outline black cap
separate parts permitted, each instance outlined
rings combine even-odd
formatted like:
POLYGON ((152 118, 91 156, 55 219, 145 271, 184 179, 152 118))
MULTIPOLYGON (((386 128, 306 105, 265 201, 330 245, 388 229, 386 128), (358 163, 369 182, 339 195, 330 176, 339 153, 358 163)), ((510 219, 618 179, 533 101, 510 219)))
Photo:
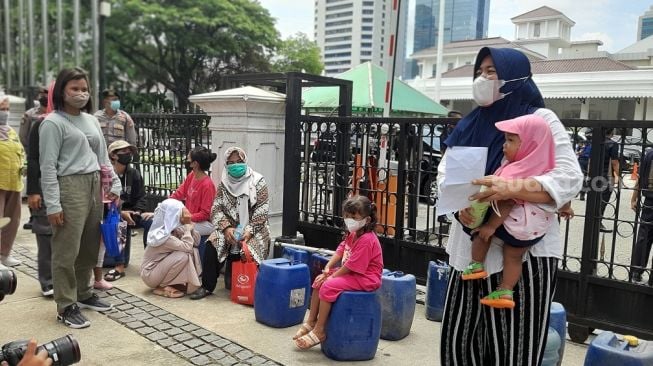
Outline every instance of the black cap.
POLYGON ((102 91, 102 98, 110 97, 114 97, 114 96, 120 99, 120 94, 113 89, 104 89, 106 90, 102 91))

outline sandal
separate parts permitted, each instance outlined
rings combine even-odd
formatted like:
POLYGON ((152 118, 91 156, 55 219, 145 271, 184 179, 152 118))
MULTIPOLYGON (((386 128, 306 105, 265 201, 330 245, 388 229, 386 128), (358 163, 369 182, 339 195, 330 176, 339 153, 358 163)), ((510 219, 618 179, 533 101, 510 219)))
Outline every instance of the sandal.
POLYGON ((314 327, 312 326, 308 323, 303 323, 300 327, 300 328, 297 332, 293 338, 293 340, 296 340, 307 334, 312 331, 314 327))
POLYGON ((295 345, 299 348, 305 350, 313 347, 316 345, 320 344, 323 340, 321 340, 317 337, 313 331, 310 331, 310 332, 299 338, 295 340, 295 345))
POLYGON ((461 276, 462 280, 467 280, 482 279, 487 277, 488 275, 484 268, 483 264, 478 262, 471 262, 468 266, 463 272, 461 276))
POLYGON ((180 298, 185 296, 186 295, 182 292, 171 287, 166 286, 168 287, 162 288, 159 287, 153 290, 153 293, 156 295, 169 298, 180 298))
POLYGON ((109 282, 115 281, 125 276, 125 272, 121 272, 115 269, 113 269, 109 271, 104 275, 104 279, 107 281, 111 281, 109 282))
POLYGON ((513 294, 513 290, 503 289, 497 289, 484 298, 479 301, 483 304, 495 308, 501 308, 514 309, 515 303, 512 298, 513 294), (505 298, 501 296, 510 296, 510 298, 505 298))

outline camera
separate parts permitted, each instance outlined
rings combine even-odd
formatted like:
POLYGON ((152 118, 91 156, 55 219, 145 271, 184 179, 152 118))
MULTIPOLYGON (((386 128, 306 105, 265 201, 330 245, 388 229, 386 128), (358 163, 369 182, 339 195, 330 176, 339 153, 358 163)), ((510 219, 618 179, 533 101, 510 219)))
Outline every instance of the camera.
MULTIPOLYGON (((45 350, 53 361, 52 365, 57 366, 65 366, 74 364, 80 361, 81 355, 79 345, 75 338, 70 334, 39 346, 36 353, 45 350)), ((0 350, 0 362, 5 361, 11 366, 17 365, 23 357, 27 348, 28 340, 12 341, 4 345, 0 350)))
POLYGON ((10 295, 14 293, 16 289, 17 283, 17 279, 13 271, 6 269, 0 269, 0 302, 4 299, 5 295, 10 295))

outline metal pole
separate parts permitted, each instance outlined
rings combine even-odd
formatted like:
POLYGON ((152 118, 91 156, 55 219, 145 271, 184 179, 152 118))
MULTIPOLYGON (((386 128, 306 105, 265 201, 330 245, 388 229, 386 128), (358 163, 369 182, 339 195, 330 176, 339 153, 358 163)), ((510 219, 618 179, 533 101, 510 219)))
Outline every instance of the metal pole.
POLYGON ((47 88, 48 75, 49 69, 49 56, 48 41, 49 43, 48 34, 49 36, 48 21, 47 0, 41 0, 42 14, 42 28, 43 50, 43 80, 42 84, 47 88))
POLYGON ((64 35, 63 30, 63 19, 62 0, 57 0, 57 50, 58 68, 59 70, 63 69, 63 39, 64 35))
POLYGON ((98 13, 98 0, 92 0, 91 3, 92 34, 92 55, 91 82, 91 90, 93 99, 93 103, 96 107, 100 106, 98 104, 99 70, 99 43, 98 22, 99 18, 98 13))
POLYGON ((34 0, 27 0, 27 9, 28 31, 28 43, 29 51, 28 49, 29 61, 29 86, 31 87, 35 85, 35 68, 34 39, 34 17, 33 4, 34 0))
POLYGON ((444 26, 445 4, 445 0, 440 0, 438 31, 437 51, 436 68, 435 91, 434 100, 439 103, 440 101, 440 95, 441 81, 443 52, 444 34, 444 26))
POLYGON ((19 0, 18 16, 19 22, 18 30, 19 58, 19 63, 18 88, 22 89, 25 85, 24 78, 24 67, 25 63, 24 46, 24 13, 23 9, 24 5, 23 0, 19 0))
POLYGON ((73 5, 74 5, 73 12, 73 34, 74 32, 73 38, 74 58, 75 66, 80 66, 79 38, 79 18, 80 4, 79 0, 74 0, 73 5))
POLYGON ((6 61, 6 78, 5 82, 7 91, 12 87, 12 75, 13 63, 12 61, 15 56, 16 55, 12 55, 11 49, 10 24, 10 13, 9 0, 4 0, 5 29, 5 39, 6 61))
POLYGON ((391 113, 392 103, 392 98, 394 83, 395 68, 396 60, 396 52, 399 33, 399 20, 401 5, 401 0, 392 0, 392 6, 390 10, 389 23, 389 31, 388 46, 387 48, 388 52, 384 61, 384 67, 386 71, 387 78, 386 83, 385 98, 383 114, 383 117, 389 117, 391 113))

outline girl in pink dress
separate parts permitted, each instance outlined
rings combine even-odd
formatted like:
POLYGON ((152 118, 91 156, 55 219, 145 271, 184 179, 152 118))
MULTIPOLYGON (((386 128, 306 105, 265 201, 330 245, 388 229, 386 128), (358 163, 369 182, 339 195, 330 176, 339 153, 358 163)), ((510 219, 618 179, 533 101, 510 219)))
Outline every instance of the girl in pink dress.
POLYGON ((376 209, 369 199, 363 196, 355 196, 346 200, 343 204, 343 216, 348 233, 338 247, 335 254, 325 266, 322 274, 317 276, 312 286, 314 290, 312 294, 309 315, 307 320, 300 328, 293 338, 297 346, 301 349, 308 349, 324 341, 327 337, 325 329, 332 305, 343 291, 376 291, 381 285, 381 278, 383 267, 382 253, 380 243, 374 231, 376 224, 376 209), (341 261, 341 266, 336 266, 341 261))
MULTIPOLYGON (((503 275, 501 283, 497 289, 481 300, 482 304, 497 308, 513 308, 515 304, 512 298, 513 288, 519 280, 522 269, 522 259, 528 248, 541 240, 555 216, 555 211, 548 211, 538 205, 523 201, 511 200, 492 202, 495 213, 489 211, 484 224, 471 231, 472 239, 472 261, 462 275, 463 281, 488 277, 483 264, 493 236, 503 240, 503 275)), ((536 115, 525 115, 514 119, 497 122, 495 126, 506 135, 503 149, 505 160, 493 175, 507 178, 526 178, 543 175, 555 166, 553 137, 549 125, 543 118, 536 115)), ((559 211, 563 217, 574 216, 569 203, 559 211)))

